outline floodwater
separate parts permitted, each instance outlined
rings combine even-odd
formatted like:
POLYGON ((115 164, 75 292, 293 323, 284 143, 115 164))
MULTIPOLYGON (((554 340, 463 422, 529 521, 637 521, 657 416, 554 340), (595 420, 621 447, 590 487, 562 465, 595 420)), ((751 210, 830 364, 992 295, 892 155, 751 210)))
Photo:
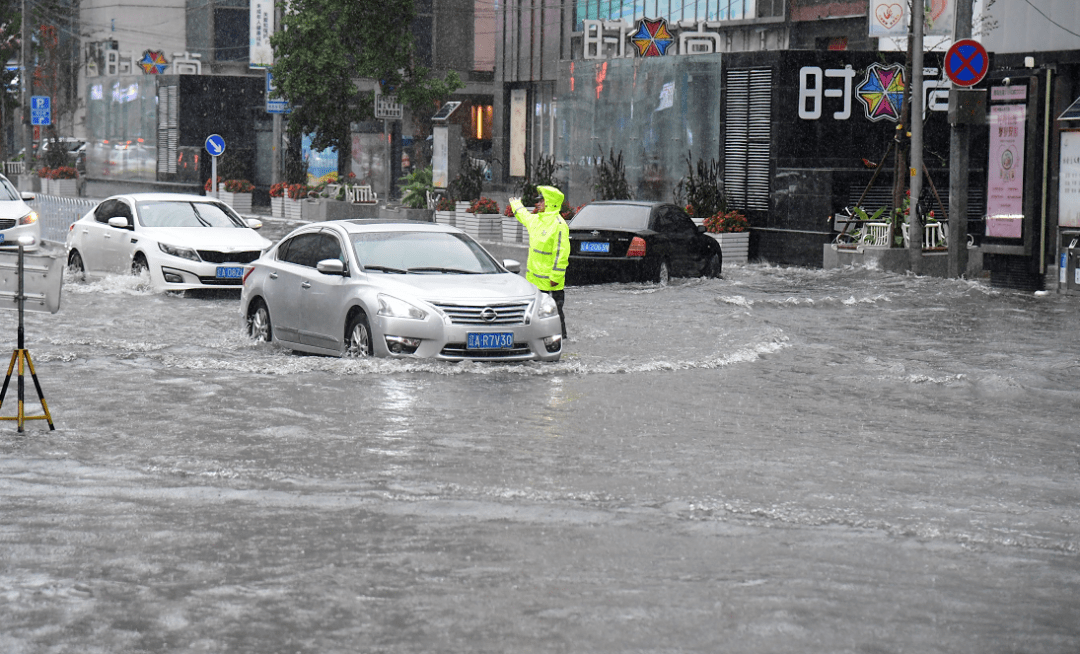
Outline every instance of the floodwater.
MULTIPOLYGON (((1080 650, 1080 300, 993 289, 984 282, 912 277, 862 269, 816 270, 753 265, 726 267, 723 280, 684 280, 667 287, 621 284, 568 289, 566 309, 571 337, 561 363, 519 365, 347 360, 299 355, 245 338, 235 296, 187 297, 152 292, 128 276, 66 286, 59 314, 26 314, 26 341, 56 425, 0 423, 0 653, 19 654, 183 652, 275 654, 478 652, 1069 653, 1080 650)), ((16 312, 3 311, 0 328, 14 348, 16 312)), ((32 384, 27 381, 27 411, 41 414, 32 384)), ((14 416, 14 380, 0 413, 14 416)))

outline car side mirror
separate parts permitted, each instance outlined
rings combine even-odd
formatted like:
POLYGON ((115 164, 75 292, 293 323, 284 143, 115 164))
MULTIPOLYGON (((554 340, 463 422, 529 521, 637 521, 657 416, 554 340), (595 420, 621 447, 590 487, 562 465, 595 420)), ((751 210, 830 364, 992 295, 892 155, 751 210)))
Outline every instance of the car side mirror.
POLYGON ((338 259, 326 259, 318 262, 316 266, 317 271, 323 274, 345 276, 345 267, 343 262, 338 259))
POLYGON ((706 226, 702 224, 703 225, 697 225, 697 229, 698 233, 704 233, 708 232, 706 226))
POLYGON ((35 201, 36 197, 35 193, 28 191, 21 191, 21 199, 24 201, 35 201))
POLYGON ((111 227, 122 229, 128 229, 130 225, 128 218, 119 216, 109 218, 108 223, 111 227))
POLYGON ((262 221, 258 219, 254 218, 249 218, 245 220, 248 227, 255 229, 260 229, 263 225, 262 221))
POLYGON ((520 262, 514 259, 504 259, 502 263, 507 270, 512 273, 519 274, 521 270, 521 266, 520 262))

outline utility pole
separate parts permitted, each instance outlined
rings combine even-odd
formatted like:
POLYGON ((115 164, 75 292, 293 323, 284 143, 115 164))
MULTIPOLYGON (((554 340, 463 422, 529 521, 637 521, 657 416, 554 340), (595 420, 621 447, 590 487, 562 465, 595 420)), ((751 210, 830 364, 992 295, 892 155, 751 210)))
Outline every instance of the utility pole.
POLYGON ((911 13, 913 42, 911 63, 912 67, 910 126, 911 130, 910 151, 910 198, 908 222, 909 226, 909 241, 908 245, 911 271, 915 274, 921 274, 922 268, 923 228, 921 218, 917 209, 922 186, 923 152, 923 108, 922 91, 924 55, 923 51, 925 11, 925 0, 914 0, 911 13))
MULTIPOLYGON (((967 211, 968 179, 970 148, 970 135, 968 122, 957 118, 952 121, 950 136, 950 174, 948 244, 948 276, 958 278, 966 274, 968 262, 967 241, 967 211)), ((956 0, 955 9, 954 42, 971 37, 972 27, 972 0, 956 0)), ((959 106, 959 96, 962 92, 954 86, 950 91, 950 106, 959 106)), ((954 115, 960 114, 958 110, 950 113, 954 115)))
MULTIPOLYGON (((282 161, 283 157, 282 138, 282 124, 283 126, 282 114, 275 112, 272 116, 272 123, 273 127, 272 136, 273 141, 272 150, 271 184, 276 184, 282 181, 282 161)), ((275 2, 274 30, 280 29, 281 23, 281 6, 275 2)))
POLYGON ((34 165, 33 134, 30 110, 32 77, 30 73, 30 36, 28 4, 28 0, 22 0, 21 17, 21 64, 20 77, 22 96, 22 139, 24 147, 24 171, 25 179, 30 179, 29 175, 34 165))

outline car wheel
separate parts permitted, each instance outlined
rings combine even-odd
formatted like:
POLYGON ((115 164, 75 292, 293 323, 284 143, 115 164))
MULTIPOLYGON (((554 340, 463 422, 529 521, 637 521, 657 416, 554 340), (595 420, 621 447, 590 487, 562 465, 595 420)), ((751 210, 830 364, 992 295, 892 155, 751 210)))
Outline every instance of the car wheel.
POLYGON ((703 276, 709 278, 717 278, 721 277, 722 260, 719 254, 713 253, 706 264, 703 272, 703 276))
POLYGON ((270 316, 267 306, 261 300, 257 300, 253 310, 249 313, 248 322, 248 331, 250 336, 254 339, 259 341, 268 342, 272 341, 272 328, 270 316))
POLYGON ((131 271, 132 275, 139 276, 148 271, 149 267, 144 255, 138 253, 133 259, 131 271))
POLYGON ((662 286, 667 286, 670 282, 670 273, 668 261, 664 258, 660 263, 653 281, 662 286))
POLYGON ((344 356, 354 358, 366 358, 372 356, 372 341, 370 328, 365 314, 359 313, 350 320, 346 333, 344 356))
POLYGON ((85 281, 85 267, 80 253, 76 250, 71 252, 68 259, 67 268, 71 276, 78 281, 85 281))

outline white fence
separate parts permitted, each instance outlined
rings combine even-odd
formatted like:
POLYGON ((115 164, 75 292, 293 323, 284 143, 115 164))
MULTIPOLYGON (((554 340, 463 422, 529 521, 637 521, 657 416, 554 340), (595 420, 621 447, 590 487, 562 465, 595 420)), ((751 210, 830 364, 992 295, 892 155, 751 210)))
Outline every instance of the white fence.
POLYGON ((38 214, 42 229, 42 238, 63 243, 66 238, 70 225, 76 221, 97 205, 101 200, 96 199, 77 197, 53 196, 36 194, 35 200, 29 203, 38 214))

